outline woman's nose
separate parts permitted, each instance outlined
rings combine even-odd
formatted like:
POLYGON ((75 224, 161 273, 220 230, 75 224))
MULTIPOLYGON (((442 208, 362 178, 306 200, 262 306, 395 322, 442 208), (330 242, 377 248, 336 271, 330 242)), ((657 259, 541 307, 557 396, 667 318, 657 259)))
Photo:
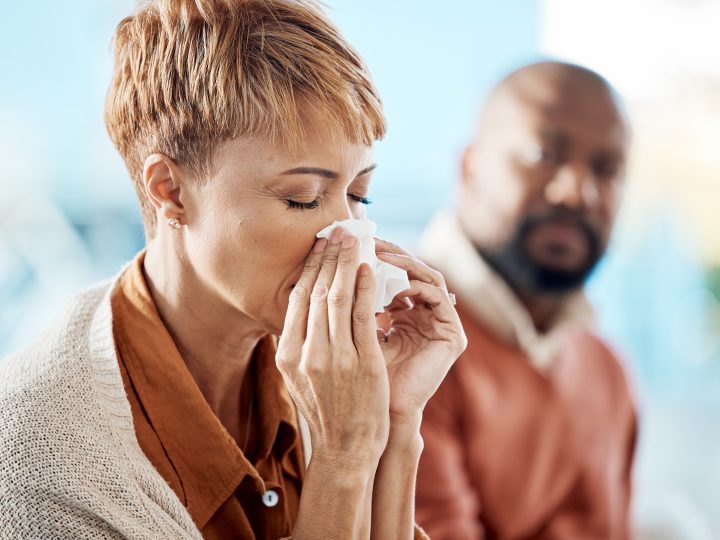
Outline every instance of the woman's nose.
POLYGON ((353 207, 350 203, 349 199, 346 196, 345 199, 342 203, 339 203, 333 208, 332 213, 333 211, 332 217, 333 221, 341 221, 349 219, 357 219, 361 217, 358 213, 353 207))

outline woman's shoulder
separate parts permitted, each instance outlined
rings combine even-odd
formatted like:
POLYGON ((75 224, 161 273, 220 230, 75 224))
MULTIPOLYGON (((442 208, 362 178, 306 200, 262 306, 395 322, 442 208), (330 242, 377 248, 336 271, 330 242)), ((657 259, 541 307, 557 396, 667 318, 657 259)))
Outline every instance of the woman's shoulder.
POLYGON ((0 401, 11 400, 14 396, 21 397, 54 383, 62 383, 64 378, 73 374, 73 366, 82 364, 83 354, 86 350, 94 316, 110 287, 110 282, 102 282, 78 293, 70 300, 51 326, 31 345, 0 360, 0 401))
POLYGON ((51 440, 54 431, 63 429, 67 432, 72 426, 70 422, 80 409, 85 408, 84 415, 92 408, 90 401, 93 393, 90 338, 94 320, 110 286, 107 281, 77 294, 66 306, 63 312, 46 332, 30 346, 0 361, 0 408, 4 418, 0 425, 0 450, 34 443, 33 438, 42 437, 51 440))
POLYGON ((0 362, 0 507, 12 510, 12 515, 0 520, 0 537, 49 537, 60 538, 122 538, 120 530, 131 531, 134 538, 198 538, 189 515, 185 516, 181 504, 144 456, 135 439, 130 408, 125 395, 114 349, 110 300, 113 280, 92 287, 76 295, 50 329, 32 345, 0 362), (40 506, 46 509, 46 515, 57 519, 34 519, 40 506), (146 502, 150 496, 156 503, 146 502))

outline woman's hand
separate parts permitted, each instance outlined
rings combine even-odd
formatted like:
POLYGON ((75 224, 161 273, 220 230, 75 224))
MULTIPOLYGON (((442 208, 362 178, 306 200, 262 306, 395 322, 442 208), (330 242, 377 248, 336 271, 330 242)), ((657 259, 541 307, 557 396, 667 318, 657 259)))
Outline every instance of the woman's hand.
POLYGON ((331 235, 329 240, 319 239, 307 259, 302 275, 292 292, 277 355, 277 363, 287 387, 299 410, 308 422, 312 439, 313 459, 325 457, 333 462, 362 467, 367 464, 373 473, 387 441, 389 428, 389 396, 388 377, 382 352, 377 339, 375 318, 373 310, 374 276, 368 265, 358 266, 358 240, 339 227, 331 235))
POLYGON ((294 538, 366 538, 371 531, 373 538, 410 538, 413 527, 413 495, 419 449, 419 418, 423 407, 465 345, 465 337, 440 275, 393 245, 378 241, 382 259, 408 271, 411 285, 390 308, 391 331, 379 342, 373 303, 375 286, 373 273, 366 264, 358 268, 358 240, 339 227, 330 235, 330 241, 318 240, 292 293, 276 360, 288 389, 311 431, 313 454, 304 485, 294 538))
POLYGON ((410 288, 400 293, 386 310, 391 324, 388 333, 378 332, 387 368, 390 386, 390 418, 393 423, 414 425, 418 422, 425 404, 435 392, 453 363, 466 347, 467 340, 457 313, 450 300, 443 276, 394 244, 376 238, 376 251, 379 259, 407 271, 410 279, 410 288))

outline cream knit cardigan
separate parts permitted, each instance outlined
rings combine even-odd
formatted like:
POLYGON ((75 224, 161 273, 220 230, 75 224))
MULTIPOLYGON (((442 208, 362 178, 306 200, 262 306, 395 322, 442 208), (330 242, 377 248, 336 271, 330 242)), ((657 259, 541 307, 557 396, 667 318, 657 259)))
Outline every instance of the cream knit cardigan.
POLYGON ((201 535, 180 500, 142 452, 135 435, 130 407, 119 371, 112 331, 110 294, 116 283, 113 279, 78 295, 50 331, 31 347, 0 362, 0 539, 31 539, 202 539, 201 535))

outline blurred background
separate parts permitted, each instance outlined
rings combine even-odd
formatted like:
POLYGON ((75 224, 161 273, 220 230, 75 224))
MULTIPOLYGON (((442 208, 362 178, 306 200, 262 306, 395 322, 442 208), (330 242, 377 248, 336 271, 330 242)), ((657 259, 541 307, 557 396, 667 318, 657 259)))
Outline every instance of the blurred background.
MULTIPOLYGON (((626 99, 634 126, 634 144, 627 195, 611 250, 589 286, 599 312, 602 331, 626 357, 636 387, 641 417, 634 511, 635 523, 643 538, 720 539, 720 188, 720 2, 708 0, 606 0, 597 3, 572 0, 449 0, 443 1, 327 0, 328 11, 366 60, 383 97, 391 131, 377 150, 378 164, 369 216, 378 222, 383 235, 411 247, 434 210, 452 203, 459 154, 469 137, 481 101, 498 78, 525 63, 551 57, 584 64, 606 76, 626 99)), ((111 68, 110 39, 116 23, 133 9, 133 0, 0 1, 0 357, 30 343, 43 330, 75 291, 114 273, 144 245, 142 229, 131 182, 103 127, 102 110, 111 68)))

